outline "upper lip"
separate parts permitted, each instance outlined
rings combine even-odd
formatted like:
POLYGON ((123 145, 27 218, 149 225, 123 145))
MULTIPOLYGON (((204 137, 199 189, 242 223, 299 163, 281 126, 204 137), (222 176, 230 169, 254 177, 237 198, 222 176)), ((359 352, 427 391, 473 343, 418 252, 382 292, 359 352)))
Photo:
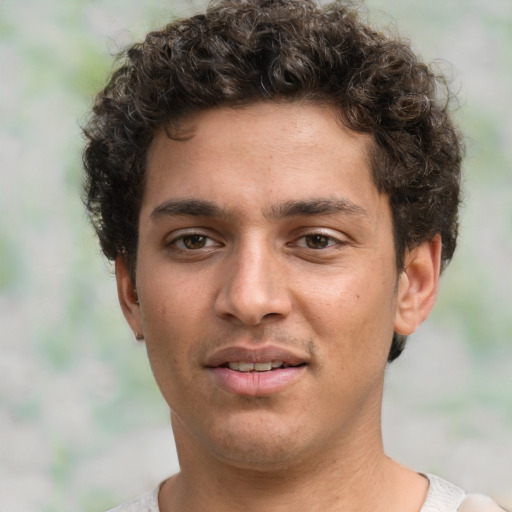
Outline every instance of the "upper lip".
POLYGON ((280 361, 291 366, 296 366, 301 364, 308 363, 305 357, 295 354, 291 351, 278 346, 268 345, 267 346, 255 348, 249 348, 241 346, 232 346, 220 349, 207 358, 205 366, 210 367, 218 367, 230 362, 239 362, 262 363, 276 361, 280 361))

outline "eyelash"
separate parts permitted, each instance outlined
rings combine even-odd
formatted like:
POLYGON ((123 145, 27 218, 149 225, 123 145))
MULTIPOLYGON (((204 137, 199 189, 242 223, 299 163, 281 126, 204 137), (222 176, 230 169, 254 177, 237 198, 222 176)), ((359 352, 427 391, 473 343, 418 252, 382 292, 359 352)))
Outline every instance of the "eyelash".
POLYGON ((309 249, 315 251, 319 251, 328 249, 332 247, 344 245, 348 242, 339 239, 327 233, 320 231, 317 232, 307 233, 297 238, 292 244, 303 249, 309 249), (327 241, 327 245, 324 247, 318 247, 314 248, 307 245, 307 239, 311 239, 314 237, 318 237, 327 241), (304 240, 305 244, 306 245, 302 246, 297 243, 300 240, 304 240))
MULTIPOLYGON (((209 236, 200 232, 189 232, 178 235, 165 245, 172 247, 183 252, 194 252, 204 250, 209 248, 222 246, 222 244, 209 236), (186 245, 185 240, 192 239, 192 243, 200 246, 193 248, 186 245), (200 244, 204 241, 204 245, 200 244)), ((319 251, 328 249, 337 246, 345 245, 347 242, 339 239, 325 232, 320 231, 304 234, 294 240, 286 245, 298 247, 304 250, 319 251), (315 237, 319 237, 318 242, 324 242, 327 244, 322 247, 311 247, 307 242, 315 237), (304 241, 303 245, 298 241, 304 241)))
POLYGON ((209 236, 199 232, 190 232, 188 233, 184 233, 174 238, 168 243, 166 245, 170 247, 174 247, 179 250, 185 252, 192 252, 218 245, 221 245, 209 236), (185 240, 194 238, 201 239, 205 241, 205 245, 195 248, 190 248, 185 245, 185 240))

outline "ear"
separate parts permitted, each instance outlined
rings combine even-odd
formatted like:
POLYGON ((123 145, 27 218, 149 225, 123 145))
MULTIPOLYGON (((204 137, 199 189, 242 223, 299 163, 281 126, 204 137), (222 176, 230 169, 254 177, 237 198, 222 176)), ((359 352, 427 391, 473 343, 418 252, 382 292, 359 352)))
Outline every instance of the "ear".
POLYGON ((143 334, 140 307, 138 301, 138 296, 128 270, 125 257, 119 253, 115 261, 115 271, 117 286, 118 297, 121 308, 125 318, 137 339, 143 339, 143 334))
POLYGON ((422 322, 426 319, 433 307, 437 294, 441 263, 440 265, 442 245, 440 235, 436 235, 431 241, 425 242, 406 253, 405 262, 405 268, 399 278, 397 298, 397 306, 394 327, 395 332, 402 335, 412 334, 422 322))

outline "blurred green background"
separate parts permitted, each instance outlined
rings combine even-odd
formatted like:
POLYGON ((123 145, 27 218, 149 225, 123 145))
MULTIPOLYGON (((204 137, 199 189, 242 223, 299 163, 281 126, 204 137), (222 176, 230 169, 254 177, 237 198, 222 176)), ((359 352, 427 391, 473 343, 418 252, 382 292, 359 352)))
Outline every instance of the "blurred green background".
MULTIPOLYGON (((0 1, 0 512, 101 511, 149 489, 177 467, 166 408, 153 382, 142 345, 137 345, 125 325, 117 304, 111 266, 101 257, 80 201, 82 139, 79 126, 113 66, 113 54, 178 13, 181 17, 196 11, 202 3, 153 0, 0 1)), ((368 0, 371 20, 380 26, 396 24, 426 60, 443 59, 441 66, 453 79, 453 87, 459 91, 460 108, 456 115, 467 137, 465 196, 459 249, 443 280, 435 313, 410 340, 405 354, 389 367, 384 412, 384 437, 389 454, 419 470, 437 473, 473 491, 487 492, 512 508, 512 56, 512 2, 508 0, 432 0, 428 2, 368 0)))

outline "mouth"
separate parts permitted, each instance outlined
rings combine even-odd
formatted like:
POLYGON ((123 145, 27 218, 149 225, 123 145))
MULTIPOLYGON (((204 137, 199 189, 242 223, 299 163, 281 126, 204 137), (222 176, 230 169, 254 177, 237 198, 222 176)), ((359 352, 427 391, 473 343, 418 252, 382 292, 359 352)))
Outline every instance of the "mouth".
POLYGON ((231 370, 241 372, 267 372, 280 369, 287 368, 293 368, 307 365, 306 362, 295 365, 289 364, 285 362, 281 361, 274 360, 269 362, 265 362, 255 363, 243 361, 234 361, 223 363, 220 367, 228 368, 231 370))
POLYGON ((216 352, 207 359, 205 366, 211 368, 227 368, 233 371, 244 372, 266 372, 286 368, 303 366, 307 365, 307 358, 301 355, 295 353, 290 350, 275 346, 268 345, 263 347, 253 348, 254 347, 247 348, 243 346, 233 346, 222 349, 216 352))
POLYGON ((285 390, 304 376, 308 365, 307 358, 280 347, 272 346, 261 347, 256 349, 239 346, 235 346, 219 350, 207 360, 206 368, 210 371, 215 382, 225 391, 231 394, 249 396, 269 396, 285 390))

